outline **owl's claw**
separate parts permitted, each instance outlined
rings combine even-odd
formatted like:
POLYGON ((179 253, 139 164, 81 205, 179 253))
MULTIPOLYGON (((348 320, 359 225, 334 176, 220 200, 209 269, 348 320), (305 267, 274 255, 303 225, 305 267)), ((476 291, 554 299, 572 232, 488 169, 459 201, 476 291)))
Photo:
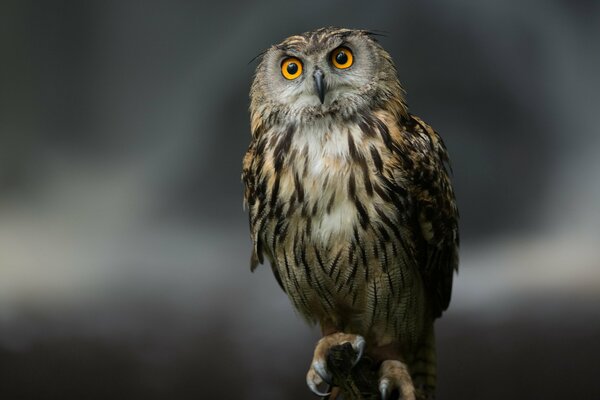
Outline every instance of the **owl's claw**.
POLYGON ((389 388, 390 384, 389 379, 385 378, 380 380, 379 386, 379 390, 381 394, 381 400, 388 400, 389 396, 389 388))
POLYGON ((321 360, 317 360, 319 361, 314 361, 312 365, 312 369, 321 377, 323 381, 331 385, 332 377, 331 375, 324 364, 321 360))
POLYGON ((379 390, 382 400, 388 400, 391 394, 394 390, 398 390, 401 394, 400 398, 404 400, 415 400, 415 389, 410 375, 406 366, 402 362, 395 360, 386 360, 381 364, 380 371, 379 390))
POLYGON ((327 396, 331 393, 329 390, 329 384, 327 384, 327 389, 326 387, 325 392, 321 392, 317 386, 321 384, 325 381, 321 377, 315 370, 311 368, 307 374, 306 381, 308 386, 312 392, 318 396, 323 397, 327 396))
POLYGON ((326 359, 330 348, 347 343, 350 343, 357 356, 352 366, 356 365, 363 355, 366 344, 365 340, 361 335, 349 334, 339 332, 324 337, 320 339, 315 348, 313 360, 307 375, 307 384, 313 393, 323 397, 330 393, 321 393, 317 387, 322 382, 332 385, 332 375, 328 370, 326 364, 326 359))
POLYGON ((352 345, 353 349, 357 352, 357 356, 355 360, 352 365, 354 367, 360 360, 361 359, 364 352, 365 346, 366 348, 366 343, 365 339, 361 336, 357 336, 357 337, 354 344, 353 342, 352 345))

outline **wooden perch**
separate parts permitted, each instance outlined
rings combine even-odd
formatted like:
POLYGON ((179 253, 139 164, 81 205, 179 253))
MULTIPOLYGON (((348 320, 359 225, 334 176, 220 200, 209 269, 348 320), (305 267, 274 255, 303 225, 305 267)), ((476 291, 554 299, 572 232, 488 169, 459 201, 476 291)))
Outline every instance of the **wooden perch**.
MULTIPOLYGON (((339 387, 344 400, 381 400, 381 395, 378 389, 378 370, 379 366, 369 358, 365 356, 353 368, 352 365, 357 356, 350 343, 332 347, 329 352, 327 362, 328 367, 333 377, 333 386, 339 387)), ((342 398, 333 394, 325 398, 332 400, 342 398)), ((397 399, 397 394, 394 393, 390 400, 397 399)))

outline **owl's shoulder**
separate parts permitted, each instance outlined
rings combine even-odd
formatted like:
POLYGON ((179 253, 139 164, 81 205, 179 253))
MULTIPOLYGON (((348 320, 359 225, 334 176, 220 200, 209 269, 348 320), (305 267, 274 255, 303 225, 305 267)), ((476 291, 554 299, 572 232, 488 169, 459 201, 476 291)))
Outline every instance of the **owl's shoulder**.
POLYGON ((449 159, 446 147, 440 135, 428 124, 419 117, 411 114, 396 119, 395 123, 398 129, 392 130, 392 137, 394 141, 398 143, 404 153, 413 159, 416 165, 422 168, 442 167, 444 168, 449 167, 449 159))

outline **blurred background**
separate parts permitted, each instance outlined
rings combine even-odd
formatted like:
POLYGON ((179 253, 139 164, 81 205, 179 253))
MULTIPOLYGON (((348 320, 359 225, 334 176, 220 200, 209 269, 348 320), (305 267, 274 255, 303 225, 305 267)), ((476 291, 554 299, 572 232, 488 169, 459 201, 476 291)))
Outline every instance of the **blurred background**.
POLYGON ((461 214, 461 265, 450 309, 438 323, 439 399, 600 399, 600 224, 600 134, 597 121, 600 102, 600 2, 543 0, 525 2, 507 1, 294 2, 78 1, 1 1, 0 9, 0 399, 311 399, 304 378, 318 334, 297 316, 266 265, 252 275, 249 270, 250 243, 246 215, 242 209, 241 160, 249 141, 248 92, 256 62, 247 63, 265 48, 292 34, 328 25, 387 31, 380 41, 392 55, 407 91, 410 110, 433 125, 445 139, 454 166, 454 181, 461 214))

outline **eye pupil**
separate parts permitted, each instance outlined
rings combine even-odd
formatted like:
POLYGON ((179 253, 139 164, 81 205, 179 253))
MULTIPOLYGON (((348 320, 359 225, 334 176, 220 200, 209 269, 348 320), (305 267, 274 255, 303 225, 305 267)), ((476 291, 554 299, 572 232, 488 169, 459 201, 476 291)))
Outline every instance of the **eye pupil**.
POLYGON ((336 60, 339 64, 343 65, 348 61, 348 57, 344 51, 342 50, 341 52, 340 50, 336 56, 336 60))
POLYGON ((287 72, 291 75, 293 75, 297 73, 298 71, 298 65, 294 62, 290 62, 287 66, 287 72))

